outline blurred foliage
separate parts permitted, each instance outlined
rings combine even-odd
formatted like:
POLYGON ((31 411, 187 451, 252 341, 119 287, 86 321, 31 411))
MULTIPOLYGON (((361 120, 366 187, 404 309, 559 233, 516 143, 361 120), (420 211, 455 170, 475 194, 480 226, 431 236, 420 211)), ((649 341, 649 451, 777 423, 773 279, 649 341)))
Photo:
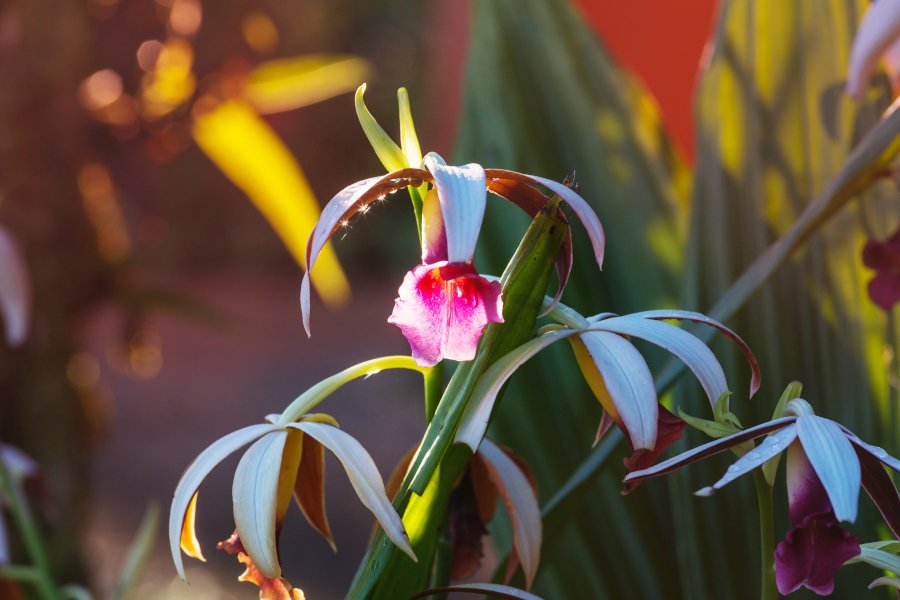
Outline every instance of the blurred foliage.
MULTIPOLYGON (((852 37, 867 2, 843 0, 818 3, 748 0, 734 0, 723 4, 710 56, 696 97, 697 155, 686 290, 687 308, 708 309, 752 261, 790 228, 804 210, 836 176, 862 135, 872 127, 891 97, 885 80, 872 88, 866 103, 856 106, 843 90, 852 37)), ((759 355, 765 382, 758 398, 749 404, 739 396, 732 405, 746 424, 768 419, 780 391, 791 379, 804 382, 804 395, 821 415, 835 419, 892 452, 898 450, 895 379, 896 327, 868 297, 865 286, 871 275, 861 267, 861 249, 868 237, 886 238, 900 218, 895 186, 889 181, 872 188, 819 229, 806 244, 729 322, 759 355)), ((722 467, 718 465, 685 471, 673 484, 674 518, 681 542, 677 547, 684 597, 716 597, 719 589, 707 576, 710 569, 739 588, 755 586, 757 564, 755 545, 738 546, 714 533, 731 521, 730 535, 756 541, 755 525, 749 518, 735 523, 734 514, 754 505, 752 490, 746 485, 708 503, 694 502, 686 493, 711 480, 722 467), (686 533, 706 529, 711 535, 686 537, 686 533)), ((863 540, 877 538, 871 505, 862 500, 864 518, 853 529, 863 540)), ((838 577, 838 593, 860 590, 866 584, 863 574, 849 570, 838 577)), ((730 381, 741 381, 736 357, 722 344, 715 346, 719 356, 731 356, 730 381)), ((703 408, 684 397, 685 406, 696 414, 703 408)), ((784 517, 775 534, 780 539, 788 524, 784 517)))
MULTIPOLYGON (((192 143, 193 108, 215 108, 207 99, 245 101, 253 105, 253 130, 268 133, 268 156, 281 156, 282 186, 270 212, 276 213, 299 196, 327 195, 375 168, 357 124, 347 116, 353 100, 323 102, 300 111, 269 115, 273 110, 295 108, 345 89, 362 76, 361 62, 346 56, 363 54, 384 82, 413 84, 422 60, 415 25, 423 14, 412 2, 378 1, 361 10, 352 0, 316 0, 300 3, 176 0, 146 2, 14 0, 0 6, 0 210, 0 220, 23 244, 35 290, 35 316, 30 340, 18 351, 0 347, 0 439, 23 446, 46 472, 52 507, 46 513, 56 575, 69 582, 88 578, 79 559, 84 514, 87 507, 90 452, 110 427, 114 401, 102 374, 107 367, 139 380, 155 377, 163 363, 159 335, 145 327, 148 313, 164 309, 222 324, 215 311, 174 293, 166 286, 185 268, 290 267, 290 256, 243 195, 192 143), (113 306, 121 334, 115 345, 96 354, 84 350, 85 325, 97 307, 113 306), (275 59, 295 56, 313 57, 284 63, 275 59), (297 163, 314 176, 307 182, 297 163)), ((347 244, 348 250, 378 264, 377 239, 366 246, 347 244)), ((373 104, 394 100, 373 95, 373 104)), ((300 256, 302 243, 294 242, 295 256, 300 256)), ((301 235, 288 228, 285 237, 301 235)))
MULTIPOLYGON (((698 149, 687 256, 683 254, 685 171, 669 150, 649 100, 612 65, 604 51, 562 1, 474 1, 474 29, 465 110, 456 157, 557 177, 575 168, 585 197, 595 205, 609 233, 608 262, 601 277, 577 267, 565 301, 579 308, 620 312, 671 305, 684 289, 684 309, 707 310, 743 270, 787 229, 843 165, 855 143, 874 122, 888 99, 886 85, 871 91, 871 102, 858 108, 842 92, 851 36, 865 3, 846 1, 821 3, 744 0, 724 3, 697 99, 698 149)), ((820 412, 891 448, 896 444, 896 408, 889 382, 894 380, 894 325, 867 299, 858 251, 868 236, 884 237, 896 222, 898 210, 884 203, 892 190, 879 184, 857 205, 842 212, 730 323, 761 357, 765 386, 758 401, 746 404, 746 371, 723 345, 716 353, 730 358, 729 380, 738 395, 733 407, 747 424, 769 419, 780 389, 792 378, 805 382, 807 397, 820 412)), ((672 481, 670 498, 657 485, 622 499, 618 494, 621 471, 613 445, 605 442, 592 456, 602 465, 593 488, 579 506, 565 507, 576 527, 549 531, 537 590, 551 597, 720 597, 723 581, 732 591, 758 589, 756 507, 749 484, 701 503, 690 494, 716 477, 725 465, 689 470, 672 481)), ((494 430, 530 460, 547 498, 586 455, 599 412, 571 372, 571 358, 561 353, 512 381, 494 430)), ((509 215, 487 222, 493 242, 482 258, 491 264, 507 243, 509 215)), ((684 385, 676 402, 698 416, 708 411, 697 389, 684 385)), ((874 538, 869 519, 854 530, 874 538)), ((787 517, 775 533, 782 537, 787 517)), ((555 529, 568 519, 553 520, 555 529)))

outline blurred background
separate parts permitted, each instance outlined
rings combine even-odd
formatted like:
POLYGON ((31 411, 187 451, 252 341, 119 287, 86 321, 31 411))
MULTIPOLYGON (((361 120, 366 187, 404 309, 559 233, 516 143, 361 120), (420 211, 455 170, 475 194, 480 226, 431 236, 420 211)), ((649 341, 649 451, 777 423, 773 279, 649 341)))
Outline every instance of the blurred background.
MULTIPOLYGON (((396 135, 396 88, 408 87, 421 143, 450 159, 521 170, 560 180, 574 168, 611 234, 605 278, 577 265, 568 302, 590 313, 674 306, 703 310, 822 188, 890 98, 884 81, 860 107, 839 96, 852 34, 865 2, 830 2, 817 13, 807 2, 592 0, 455 1, 252 0, 11 0, 0 7, 0 222, 21 242, 35 292, 29 341, 19 349, 0 348, 0 440, 21 447, 40 463, 46 488, 41 509, 60 580, 86 582, 104 598, 149 502, 165 509, 183 468, 215 438, 278 411, 313 383, 359 360, 408 350, 400 332, 386 323, 400 278, 418 257, 414 220, 402 193, 335 239, 338 262, 323 266, 314 297, 313 337, 307 341, 299 316, 300 258, 315 207, 349 183, 383 172, 356 120, 351 92, 367 81, 367 105, 391 134, 396 135), (720 239, 728 227, 740 228, 742 235, 720 239)), ((844 397, 827 397, 861 435, 890 431, 892 448, 897 411, 893 384, 895 324, 868 304, 858 252, 866 238, 889 234, 898 212, 886 204, 895 192, 879 188, 865 204, 882 217, 857 213, 821 241, 821 253, 793 264, 762 304, 767 326, 748 333, 776 372, 750 422, 767 418, 780 390, 792 379, 811 380, 815 393, 871 389, 872 408, 847 409, 844 397), (815 382, 837 364, 848 370, 839 386, 815 382), (839 255, 845 267, 836 283, 824 265, 839 255), (772 341, 778 334, 811 351, 806 355, 772 341), (811 293, 824 280, 833 298, 811 293), (848 331, 868 332, 842 345, 848 331)), ((618 496, 619 452, 597 479, 572 508, 577 519, 557 525, 537 588, 549 597, 587 597, 717 597, 684 557, 717 555, 715 538, 688 545, 678 533, 701 530, 694 509, 643 489, 625 501, 618 496), (658 576, 637 580, 646 568, 658 576)), ((548 499, 589 451, 600 410, 562 350, 541 362, 551 375, 514 384, 507 395, 523 401, 500 416, 495 432, 529 459, 548 499), (536 433, 534 418, 548 397, 561 405, 536 433)), ((340 553, 335 555, 292 509, 280 542, 286 577, 313 599, 340 597, 352 577, 372 526, 335 461, 329 460, 329 511, 340 553)), ((177 580, 162 529, 138 598, 248 598, 257 590, 235 580, 243 567, 213 547, 231 534, 230 483, 235 457, 212 474, 199 499, 198 533, 210 564, 188 562, 189 587, 177 580)), ((423 430, 420 388, 414 375, 387 373, 350 385, 324 407, 370 451, 385 477, 423 430)), ((478 263, 485 272, 499 272, 525 224, 521 217, 491 205, 478 263)), ((754 588, 757 569, 734 567, 756 558, 752 513, 744 553, 718 572, 737 590, 754 588)), ((735 330, 752 331, 761 317, 745 310, 735 330)), ((745 390, 747 374, 732 360, 729 379, 745 390)), ((695 390, 684 388, 685 405, 700 415, 695 390)))

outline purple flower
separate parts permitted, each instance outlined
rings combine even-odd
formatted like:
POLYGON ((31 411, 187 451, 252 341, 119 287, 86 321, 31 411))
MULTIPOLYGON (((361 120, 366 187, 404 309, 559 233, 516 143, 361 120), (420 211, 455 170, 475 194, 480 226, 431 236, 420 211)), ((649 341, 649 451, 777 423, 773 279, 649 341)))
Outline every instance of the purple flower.
MULTIPOLYGON (((484 169, 479 165, 449 166, 436 154, 430 153, 423 161, 424 169, 404 168, 384 176, 363 180, 345 188, 328 203, 310 237, 307 249, 307 269, 301 289, 301 305, 305 330, 309 333, 310 286, 309 274, 328 239, 356 213, 368 211, 370 205, 407 186, 420 187, 427 182, 433 184, 423 200, 422 223, 422 263, 408 272, 402 284, 389 322, 398 326, 411 345, 413 357, 420 366, 430 366, 446 358, 463 361, 474 358, 477 345, 486 324, 503 322, 503 305, 499 284, 481 277, 472 262, 485 210, 487 190, 506 198, 533 216, 544 206, 547 197, 535 187, 540 186, 561 197, 584 223, 592 243, 598 264, 603 264, 604 234, 599 219, 588 204, 576 193, 565 185, 538 177, 499 169, 484 169)), ((561 293, 571 268, 571 241, 568 237, 557 265, 561 293)))
POLYGON ((31 306, 31 287, 24 258, 18 245, 12 235, 0 225, 0 315, 2 319, 7 343, 11 346, 19 346, 24 342, 27 336, 30 318, 31 306))
POLYGON ((886 311, 890 310, 894 304, 900 300, 900 229, 885 241, 869 240, 864 247, 862 258, 864 265, 875 270, 875 277, 869 282, 868 289, 871 299, 886 311))
POLYGON ((815 415, 807 402, 798 398, 789 402, 785 411, 789 416, 776 419, 700 446, 647 469, 633 472, 624 478, 627 484, 664 474, 747 441, 769 434, 766 439, 731 465, 721 479, 711 486, 698 491, 697 495, 708 495, 752 470, 765 464, 787 450, 787 480, 792 528, 777 548, 775 558, 777 584, 780 594, 788 594, 803 586, 821 595, 831 594, 835 574, 845 561, 860 553, 858 539, 840 527, 839 522, 853 522, 856 518, 860 484, 864 488, 879 510, 895 536, 900 532, 900 496, 882 463, 900 472, 900 462, 880 448, 866 443, 838 423, 815 415))

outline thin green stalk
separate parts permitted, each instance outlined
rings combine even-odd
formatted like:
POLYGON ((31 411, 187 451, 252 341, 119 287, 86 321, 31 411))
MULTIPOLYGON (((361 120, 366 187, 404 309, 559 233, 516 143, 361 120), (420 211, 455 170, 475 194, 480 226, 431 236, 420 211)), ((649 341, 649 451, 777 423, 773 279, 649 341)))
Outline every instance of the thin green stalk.
POLYGON ((435 413, 443 392, 443 378, 444 366, 442 361, 434 366, 423 371, 424 381, 425 415, 426 419, 426 423, 430 423, 435 413))
POLYGON ((22 538, 23 543, 37 575, 32 581, 41 598, 45 600, 58 600, 59 596, 49 566, 49 562, 35 522, 26 502, 4 463, 0 460, 0 494, 4 499, 22 538))
POLYGON ((32 566, 18 565, 2 565, 0 568, 0 579, 13 580, 23 582, 36 583, 40 580, 41 576, 40 572, 32 566))
MULTIPOLYGON (((434 589, 444 588, 449 586, 453 561, 453 547, 449 529, 449 513, 446 513, 442 522, 440 535, 437 546, 434 562, 434 569, 430 587, 434 589)), ((432 596, 435 600, 446 600, 448 594, 444 593, 440 593, 432 596)))
POLYGON ((779 598, 776 583, 774 563, 775 548, 773 506, 773 490, 766 480, 762 471, 757 469, 754 473, 754 481, 759 509, 760 543, 760 551, 761 587, 760 596, 761 600, 774 600, 779 598))

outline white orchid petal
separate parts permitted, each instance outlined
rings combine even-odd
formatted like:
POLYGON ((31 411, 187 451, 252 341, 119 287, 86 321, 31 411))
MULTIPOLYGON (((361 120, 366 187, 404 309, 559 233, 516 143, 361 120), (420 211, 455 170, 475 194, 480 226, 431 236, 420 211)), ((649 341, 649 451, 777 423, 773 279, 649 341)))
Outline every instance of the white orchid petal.
POLYGON ((713 408, 721 395, 728 391, 727 383, 721 366, 712 351, 699 339, 678 327, 663 322, 645 318, 629 316, 606 318, 592 326, 621 334, 640 338, 662 347, 675 355, 690 368, 700 382, 713 408))
POLYGON ((28 331, 31 307, 31 287, 24 259, 18 245, 10 233, 0 225, 0 313, 3 319, 7 343, 12 346, 18 346, 24 342, 28 331))
POLYGON ((474 163, 461 166, 446 166, 431 153, 424 158, 424 165, 432 174, 439 198, 446 233, 448 260, 452 263, 467 263, 471 262, 482 223, 486 204, 486 180, 484 169, 479 165, 474 163))
POLYGON ((416 558, 401 520, 386 495, 383 480, 373 460, 360 443, 350 435, 333 426, 321 423, 308 422, 290 423, 288 426, 303 431, 327 448, 338 458, 345 470, 351 483, 361 502, 372 512, 390 540, 415 562, 416 558))
POLYGON ((521 562, 526 581, 526 587, 530 588, 536 575, 540 557, 542 538, 542 525, 540 509, 535 493, 528 479, 516 463, 497 445, 485 438, 479 446, 478 452, 488 469, 490 476, 505 501, 513 529, 513 541, 516 552, 521 562))
POLYGON ((201 452, 185 471, 176 487, 170 511, 168 528, 170 547, 174 564, 180 577, 186 580, 180 548, 180 542, 186 514, 192 499, 205 478, 214 468, 232 453, 268 433, 279 430, 277 426, 265 424, 250 426, 231 433, 219 439, 201 452))
POLYGON ((890 455, 882 448, 862 441, 859 437, 854 434, 847 432, 850 441, 882 462, 883 464, 888 466, 896 472, 900 472, 900 460, 890 455))
POLYGON ((861 470, 859 461, 849 439, 837 423, 809 413, 798 418, 797 427, 800 441, 828 496, 836 517, 840 521, 854 522, 857 514, 859 489, 861 484, 861 470))
POLYGON ((751 369, 751 380, 749 397, 753 397, 761 385, 761 375, 758 361, 746 342, 732 330, 720 322, 708 316, 698 312, 674 309, 664 309, 662 310, 652 310, 633 313, 626 316, 658 320, 681 320, 709 326, 717 330, 737 345, 747 361, 751 369))
POLYGON ((769 435, 762 443, 740 458, 728 468, 725 475, 714 484, 698 492, 699 495, 706 495, 720 489, 729 483, 762 465, 783 452, 798 436, 796 425, 791 425, 769 435))
POLYGON ((640 353, 629 341, 617 334, 605 331, 583 333, 579 338, 586 348, 603 379, 604 384, 629 436, 633 449, 653 449, 656 442, 658 422, 658 407, 656 391, 652 376, 646 362, 640 353))
POLYGON ((276 517, 279 476, 287 435, 287 431, 277 431, 266 435, 249 447, 242 457, 235 472, 232 489, 233 510, 235 525, 243 547, 261 573, 272 580, 281 576, 281 569, 278 558, 276 535, 276 517))
POLYGON ((542 598, 532 593, 513 587, 507 585, 490 583, 469 583, 465 584, 455 584, 442 588, 434 588, 420 592, 410 597, 410 600, 414 600, 434 595, 444 595, 448 593, 454 592, 462 594, 475 594, 507 599, 514 600, 543 600, 542 598))
POLYGON ((870 4, 857 30, 851 51, 847 87, 849 94, 856 99, 861 99, 881 56, 900 36, 900 3, 896 0, 880 0, 870 4))

